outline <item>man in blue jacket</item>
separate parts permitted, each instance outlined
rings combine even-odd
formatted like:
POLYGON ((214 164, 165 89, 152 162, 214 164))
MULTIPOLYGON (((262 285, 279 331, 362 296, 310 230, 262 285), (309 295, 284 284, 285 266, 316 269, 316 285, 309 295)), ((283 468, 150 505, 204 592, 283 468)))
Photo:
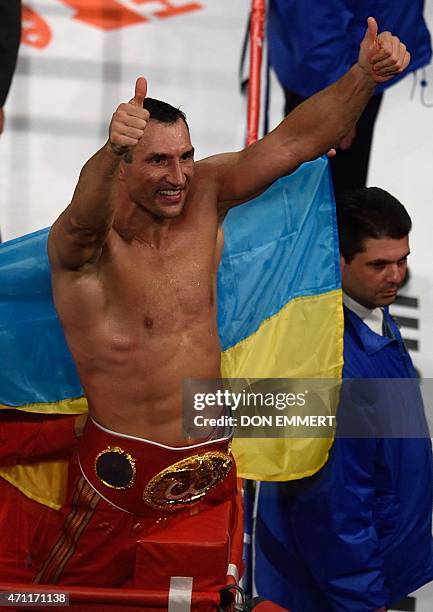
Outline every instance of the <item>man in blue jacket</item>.
MULTIPOLYGON (((412 56, 410 67, 399 75, 399 79, 429 63, 431 58, 430 36, 423 17, 424 0, 328 0, 321 2, 314 0, 269 0, 267 33, 270 63, 285 93, 285 115, 302 101, 336 80, 352 65, 357 53, 357 41, 362 39, 365 20, 370 15, 374 15, 383 29, 391 31, 404 40, 412 56)), ((338 154, 331 162, 335 191, 359 188, 366 184, 367 172, 374 126, 381 102, 384 89, 398 81, 393 80, 377 87, 375 93, 358 121, 357 125, 341 142, 338 154)))
POLYGON ((256 584, 259 594, 268 597, 295 612, 369 612, 386 609, 433 578, 433 552, 431 531, 433 470, 431 444, 415 371, 398 329, 387 311, 406 275, 411 220, 403 206, 389 194, 378 188, 364 188, 339 198, 337 204, 345 319, 343 387, 340 399, 339 420, 340 429, 327 465, 315 476, 292 483, 261 483, 256 531, 256 584))

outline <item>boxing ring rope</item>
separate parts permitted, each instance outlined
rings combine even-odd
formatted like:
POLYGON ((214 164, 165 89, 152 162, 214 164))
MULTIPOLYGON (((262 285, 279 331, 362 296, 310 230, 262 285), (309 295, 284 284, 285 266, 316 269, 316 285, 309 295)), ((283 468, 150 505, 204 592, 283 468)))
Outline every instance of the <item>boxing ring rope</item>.
MULTIPOLYGON (((56 585, 58 586, 37 584, 32 585, 12 583, 0 583, 0 592, 33 594, 40 593, 60 594, 67 593, 69 597, 69 604, 67 608, 79 607, 82 611, 86 610, 97 609, 101 606, 100 610, 117 610, 119 605, 126 612, 130 610, 167 610, 169 606, 168 592, 134 589, 66 586, 56 585)), ((203 592, 194 592, 194 600, 199 601, 201 607, 212 606, 214 610, 219 604, 219 593, 203 592)), ((37 611, 47 608, 33 604, 31 609, 37 611)), ((50 608, 57 610, 61 608, 65 609, 65 606, 55 606, 50 604, 50 608)), ((21 607, 27 609, 25 605, 21 607)))
MULTIPOLYGON (((266 12, 266 0, 251 0, 249 39, 250 49, 247 100, 247 132, 246 145, 248 146, 257 141, 259 136, 259 129, 261 98, 261 75, 263 55, 264 31, 266 12)), ((244 481, 244 530, 247 535, 252 538, 253 520, 253 509, 255 493, 255 483, 251 481, 244 481)), ((248 596, 252 596, 253 592, 252 551, 252 539, 250 539, 244 546, 243 554, 244 558, 244 565, 243 586, 248 596)))
POLYGON ((266 0, 252 0, 251 16, 250 23, 250 56, 247 117, 247 145, 250 145, 258 139, 260 112, 261 84, 261 72, 263 52, 264 34, 264 28, 266 12, 266 0))

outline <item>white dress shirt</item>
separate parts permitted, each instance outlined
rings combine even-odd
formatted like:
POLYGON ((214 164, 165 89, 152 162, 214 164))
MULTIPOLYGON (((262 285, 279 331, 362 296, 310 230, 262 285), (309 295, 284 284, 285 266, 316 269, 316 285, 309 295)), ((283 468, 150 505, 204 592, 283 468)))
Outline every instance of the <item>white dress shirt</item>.
POLYGON ((383 310, 378 307, 370 309, 360 304, 352 298, 343 292, 343 302, 346 307, 360 317, 361 319, 371 330, 379 335, 383 336, 383 310))

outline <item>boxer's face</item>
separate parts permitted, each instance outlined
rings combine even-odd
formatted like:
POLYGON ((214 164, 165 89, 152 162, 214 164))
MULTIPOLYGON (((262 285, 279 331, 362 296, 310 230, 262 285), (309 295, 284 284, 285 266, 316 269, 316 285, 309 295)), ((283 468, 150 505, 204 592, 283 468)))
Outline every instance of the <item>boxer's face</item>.
POLYGON ((369 238, 364 240, 362 252, 356 254, 349 264, 341 257, 342 286, 344 291, 357 302, 368 308, 372 308, 390 305, 395 299, 398 291, 404 280, 407 270, 407 258, 409 254, 409 245, 408 236, 400 239, 385 238, 377 239, 369 238))
POLYGON ((154 120, 150 120, 145 129, 145 133, 133 152, 131 163, 122 163, 119 179, 124 181, 130 199, 151 214, 160 218, 174 218, 181 215, 194 172, 194 150, 191 143, 189 131, 183 120, 179 120, 172 124, 167 124, 154 120))

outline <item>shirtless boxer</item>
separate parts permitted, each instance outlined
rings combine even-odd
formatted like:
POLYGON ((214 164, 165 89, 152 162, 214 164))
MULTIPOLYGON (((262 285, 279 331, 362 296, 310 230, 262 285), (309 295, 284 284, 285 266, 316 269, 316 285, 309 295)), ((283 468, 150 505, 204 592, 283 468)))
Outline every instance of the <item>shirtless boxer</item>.
POLYGON ((89 404, 90 415, 100 424, 111 430, 176 446, 187 443, 181 432, 182 381, 186 378, 215 378, 219 377, 220 351, 216 321, 215 279, 221 251, 220 224, 229 208, 249 199, 280 177, 293 171, 303 162, 317 158, 339 142, 351 129, 374 91, 376 83, 388 80, 407 66, 410 57, 404 45, 387 31, 377 36, 377 23, 370 17, 367 31, 361 44, 358 62, 336 83, 299 106, 275 129, 261 140, 240 152, 216 155, 195 163, 188 127, 180 112, 167 119, 157 119, 157 103, 146 99, 147 82, 144 78, 137 79, 134 98, 116 109, 110 124, 108 142, 84 165, 71 203, 54 224, 49 239, 49 247, 55 304, 89 404))
MULTIPOLYGON (((265 189, 270 183, 329 150, 352 128, 378 83, 405 69, 410 57, 398 39, 387 32, 377 36, 377 23, 370 17, 357 64, 334 85, 300 105, 276 129, 260 141, 239 152, 214 156, 195 163, 189 132, 184 116, 172 106, 147 98, 146 79, 138 78, 132 100, 119 106, 112 117, 107 144, 85 164, 71 203, 54 224, 48 242, 54 301, 89 404, 90 418, 82 436, 77 459, 70 464, 68 498, 54 529, 49 526, 32 553, 36 583, 128 585, 143 587, 143 577, 136 562, 138 542, 172 516, 184 519, 183 530, 196 537, 195 518, 216 504, 230 505, 230 524, 223 528, 233 538, 236 520, 235 503, 236 479, 227 436, 194 444, 181 433, 182 381, 186 378, 219 378, 220 352, 216 321, 215 279, 222 246, 220 223, 229 209, 265 189), (110 538, 103 536, 110 524, 110 538)), ((178 576, 183 569, 165 567, 165 574, 178 576)))

